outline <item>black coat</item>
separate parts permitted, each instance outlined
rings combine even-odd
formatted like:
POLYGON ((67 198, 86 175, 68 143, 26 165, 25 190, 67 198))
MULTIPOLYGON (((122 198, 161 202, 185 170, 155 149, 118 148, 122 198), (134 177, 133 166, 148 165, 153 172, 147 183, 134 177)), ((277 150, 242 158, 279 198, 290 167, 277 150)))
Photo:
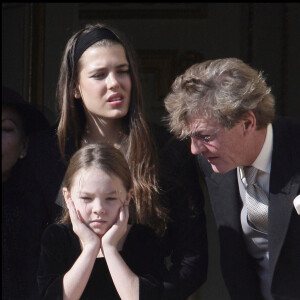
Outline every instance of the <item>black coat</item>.
MULTIPOLYGON (((300 218, 293 205, 294 198, 300 194, 300 121, 280 117, 273 125, 274 138, 270 179, 269 214, 269 236, 270 279, 271 285, 271 293, 275 299, 300 299, 300 218)), ((262 298, 259 286, 259 280, 254 268, 254 263, 247 252, 240 221, 240 214, 242 206, 237 179, 237 170, 235 169, 225 174, 214 173, 207 160, 198 155, 199 163, 205 177, 211 203, 219 232, 222 273, 231 298, 238 300, 258 300, 262 298)))
MULTIPOLYGON (((42 246, 38 277, 39 286, 44 300, 63 299, 63 276, 70 270, 82 252, 79 239, 73 230, 71 223, 66 224, 54 224, 48 227, 45 231, 42 238, 42 246)), ((165 268, 162 254, 160 242, 153 231, 145 226, 138 224, 134 224, 131 228, 127 236, 120 254, 128 266, 139 278, 139 300, 158 300, 161 293, 162 285, 160 280, 165 268)), ((96 258, 91 275, 80 298, 82 300, 96 300, 100 299, 111 300, 119 300, 120 298, 112 280, 105 258, 96 258)))
POLYGON ((41 236, 47 225, 53 222, 53 212, 51 206, 46 203, 38 186, 31 175, 31 171, 25 167, 25 164, 18 162, 14 168, 8 180, 2 184, 2 300, 35 300, 39 299, 38 294, 37 280, 36 280, 40 251, 41 236))

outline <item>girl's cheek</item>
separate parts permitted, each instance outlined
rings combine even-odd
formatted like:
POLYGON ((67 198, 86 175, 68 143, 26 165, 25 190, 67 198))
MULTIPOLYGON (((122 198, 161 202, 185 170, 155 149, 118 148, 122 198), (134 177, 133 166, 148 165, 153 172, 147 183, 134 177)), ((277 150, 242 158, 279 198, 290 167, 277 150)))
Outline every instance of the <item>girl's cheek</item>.
POLYGON ((85 203, 81 203, 80 208, 81 214, 84 220, 87 220, 89 215, 91 215, 92 211, 91 206, 89 206, 89 205, 85 203))

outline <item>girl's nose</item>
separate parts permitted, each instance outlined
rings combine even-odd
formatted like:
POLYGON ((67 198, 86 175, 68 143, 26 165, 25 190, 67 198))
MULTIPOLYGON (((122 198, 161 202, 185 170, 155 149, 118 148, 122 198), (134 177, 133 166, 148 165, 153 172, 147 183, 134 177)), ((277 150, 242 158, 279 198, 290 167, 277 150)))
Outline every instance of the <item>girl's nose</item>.
POLYGON ((97 199, 94 202, 93 211, 94 213, 99 214, 105 214, 106 211, 104 203, 101 200, 97 199))
POLYGON ((119 87, 119 82, 115 73, 111 72, 107 77, 106 81, 107 85, 107 88, 110 89, 116 88, 119 87))

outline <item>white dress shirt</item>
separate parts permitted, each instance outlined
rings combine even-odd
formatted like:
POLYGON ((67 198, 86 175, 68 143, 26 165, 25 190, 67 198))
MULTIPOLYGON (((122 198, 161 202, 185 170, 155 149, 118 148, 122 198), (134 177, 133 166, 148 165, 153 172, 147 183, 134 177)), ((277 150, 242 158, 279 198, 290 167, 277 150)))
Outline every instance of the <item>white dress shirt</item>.
MULTIPOLYGON (((273 298, 270 293, 269 270, 268 235, 254 228, 248 223, 247 216, 247 211, 245 203, 245 196, 246 192, 245 187, 242 181, 243 173, 242 169, 238 166, 237 171, 237 175, 240 194, 243 203, 243 207, 241 213, 241 223, 244 234, 245 241, 249 254, 258 262, 256 267, 258 275, 260 279, 262 293, 265 300, 272 300, 273 298)), ((263 189, 265 193, 269 196, 269 191, 270 175, 273 144, 273 129, 271 123, 267 127, 267 134, 262 148, 258 156, 252 165, 259 170, 256 179, 258 185, 263 189)))

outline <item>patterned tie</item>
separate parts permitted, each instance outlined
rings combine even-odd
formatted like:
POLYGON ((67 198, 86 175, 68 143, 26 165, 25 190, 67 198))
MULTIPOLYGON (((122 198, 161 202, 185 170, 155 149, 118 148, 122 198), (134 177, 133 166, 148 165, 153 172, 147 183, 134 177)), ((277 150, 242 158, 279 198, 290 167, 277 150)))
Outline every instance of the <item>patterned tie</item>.
POLYGON ((268 232, 268 198, 264 191, 259 187, 255 181, 258 169, 251 167, 244 167, 245 178, 242 180, 245 186, 246 192, 246 204, 248 216, 249 221, 258 229, 264 232, 268 232))

